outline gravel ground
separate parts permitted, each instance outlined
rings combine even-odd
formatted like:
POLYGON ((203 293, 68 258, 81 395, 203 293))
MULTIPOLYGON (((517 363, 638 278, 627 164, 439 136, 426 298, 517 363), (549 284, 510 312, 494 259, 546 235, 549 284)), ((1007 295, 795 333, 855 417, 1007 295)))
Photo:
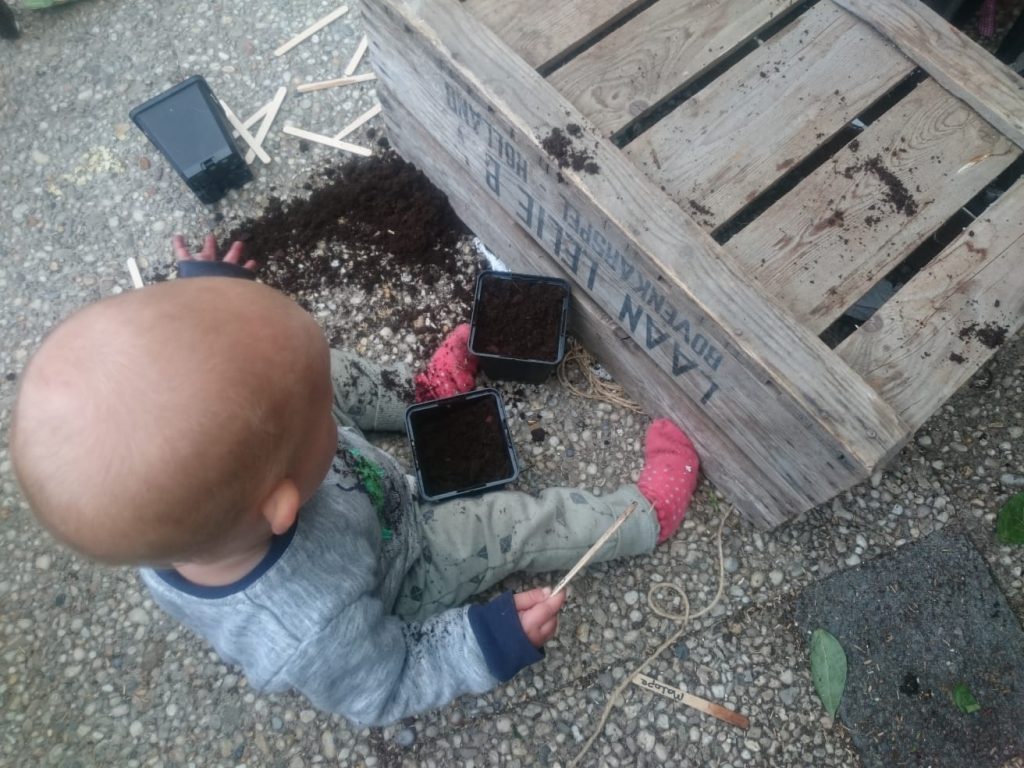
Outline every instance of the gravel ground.
MULTIPOLYGON (((672 581, 684 587, 695 611, 708 604, 716 591, 715 531, 725 507, 704 484, 679 535, 649 557, 594 568, 578 581, 546 660, 484 697, 464 697, 447 708, 383 729, 357 730, 292 695, 261 696, 194 637, 159 614, 132 572, 101 568, 73 557, 40 533, 18 495, 5 450, 0 458, 0 764, 17 766, 233 766, 566 765, 592 731, 613 687, 677 627, 649 610, 645 593, 654 582, 672 581)), ((332 5, 314 0, 196 3, 94 0, 47 13, 22 14, 26 35, 18 44, 0 46, 1 215, 7 233, 0 248, 0 429, 6 430, 19 372, 46 330, 77 307, 130 287, 123 259, 135 255, 147 278, 170 270, 170 234, 227 233, 236 222, 261 211, 270 195, 294 196, 334 151, 273 132, 265 145, 275 161, 214 211, 200 205, 127 119, 129 108, 196 71, 242 116, 269 100, 277 86, 333 77, 344 67, 362 32, 353 12, 280 59, 269 52, 332 5)), ((994 542, 994 513, 1003 499, 1024 488, 1024 339, 1017 337, 928 423, 885 473, 773 533, 762 533, 733 518, 724 529, 725 591, 722 601, 654 662, 648 674, 744 712, 753 725, 746 733, 638 689, 627 690, 583 765, 858 766, 845 730, 825 715, 812 691, 803 640, 788 621, 791 597, 808 583, 880 555, 952 522, 961 524, 980 548, 1018 617, 1024 614, 1021 554, 994 542)), ((552 381, 543 385, 504 387, 524 468, 519 487, 532 491, 553 484, 579 484, 598 492, 637 477, 645 418, 604 404, 595 408, 552 381), (533 444, 530 431, 540 424, 545 440, 533 444)), ((420 337, 380 323, 387 300, 341 291, 310 299, 332 338, 382 360, 423 360, 420 337)), ((361 85, 306 95, 290 91, 280 118, 307 129, 331 134, 374 103, 372 87, 361 85)), ((386 437, 381 442, 408 462, 404 438, 386 437)), ((463 253, 468 283, 478 260, 467 250, 463 253)), ((463 319, 454 305, 440 326, 463 319)))

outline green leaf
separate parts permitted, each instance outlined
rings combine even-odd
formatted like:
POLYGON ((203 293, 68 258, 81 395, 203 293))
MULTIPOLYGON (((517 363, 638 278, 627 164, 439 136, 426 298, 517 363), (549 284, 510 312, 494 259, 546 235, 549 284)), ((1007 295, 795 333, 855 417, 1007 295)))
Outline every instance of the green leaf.
POLYGON ((1009 499, 997 515, 997 537, 1003 544, 1024 544, 1024 493, 1020 493, 1009 499))
POLYGON ((965 683, 959 683, 954 688, 952 692, 953 701, 962 712, 970 714, 980 710, 980 705, 975 698, 968 687, 965 683))
POLYGON ((812 679, 819 697, 830 716, 835 717, 847 680, 847 661, 845 653, 837 639, 825 630, 819 628, 813 632, 811 640, 810 658, 812 679))

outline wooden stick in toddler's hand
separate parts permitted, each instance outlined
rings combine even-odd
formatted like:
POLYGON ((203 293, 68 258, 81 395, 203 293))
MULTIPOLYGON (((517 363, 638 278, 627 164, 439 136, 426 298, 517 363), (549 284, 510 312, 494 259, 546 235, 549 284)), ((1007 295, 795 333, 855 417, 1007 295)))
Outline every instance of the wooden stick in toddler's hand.
POLYGON ((585 567, 601 548, 635 510, 638 506, 637 502, 633 502, 596 541, 557 585, 551 593, 551 598, 563 590, 581 569, 585 567))

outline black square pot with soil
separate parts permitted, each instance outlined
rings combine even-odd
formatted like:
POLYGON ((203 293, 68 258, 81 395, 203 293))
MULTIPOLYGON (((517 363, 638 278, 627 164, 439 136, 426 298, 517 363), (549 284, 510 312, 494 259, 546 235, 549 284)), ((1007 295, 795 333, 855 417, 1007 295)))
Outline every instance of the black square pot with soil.
POLYGON ((547 378, 564 358, 571 289, 565 280, 545 276, 489 271, 484 271, 478 277, 476 284, 469 345, 470 351, 478 357, 481 368, 491 379, 538 383, 547 378))
POLYGON ((409 406, 406 412, 406 425, 421 497, 428 501, 438 501, 495 489, 515 480, 519 473, 519 466, 508 427, 504 407, 498 392, 492 389, 480 389, 452 397, 409 406))

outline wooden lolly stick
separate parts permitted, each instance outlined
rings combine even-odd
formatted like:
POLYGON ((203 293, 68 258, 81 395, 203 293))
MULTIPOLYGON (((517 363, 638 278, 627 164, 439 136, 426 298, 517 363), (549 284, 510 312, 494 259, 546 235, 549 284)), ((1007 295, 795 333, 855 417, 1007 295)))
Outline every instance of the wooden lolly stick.
POLYGON ((376 76, 373 72, 356 75, 353 75, 335 79, 306 83, 298 86, 297 90, 301 93, 305 93, 330 88, 355 84, 375 80, 376 76))
MULTIPOLYGON (((287 88, 282 86, 278 88, 274 98, 270 103, 264 119, 255 137, 257 144, 261 147, 279 110, 287 92, 287 88)), ((250 147, 245 156, 246 163, 252 163, 255 158, 255 150, 250 147)))
POLYGON ((345 6, 341 6, 326 16, 315 22, 304 30, 293 37, 274 50, 274 56, 280 56, 288 51, 346 13, 349 9, 345 6))
POLYGON ((355 52, 345 68, 344 75, 348 76, 353 74, 358 67, 368 47, 368 37, 364 34, 359 43, 355 52))
POLYGON ((144 287, 144 284, 135 259, 132 257, 128 257, 126 261, 127 270, 128 270, 132 284, 135 289, 140 289, 144 287))
POLYGON ((224 111, 226 116, 240 136, 255 152, 264 164, 268 164, 272 161, 268 154, 259 146, 254 137, 222 99, 220 103, 224 111))
POLYGON ((319 143, 361 156, 368 157, 372 155, 372 151, 364 147, 337 140, 332 137, 308 131, 290 126, 285 126, 282 131, 287 134, 319 143))
MULTIPOLYGON (((244 127, 248 129, 260 121, 265 116, 273 101, 269 101, 261 107, 242 123, 244 127)), ((239 136, 237 130, 233 130, 233 136, 239 136)))
POLYGON ((371 119, 381 113, 382 108, 379 103, 365 112, 350 123, 337 134, 333 138, 337 140, 341 140, 352 133, 371 119))
POLYGON ((632 679, 633 684, 685 705, 745 730, 749 728, 749 719, 745 716, 727 708, 668 685, 642 674, 637 673, 632 679))
POLYGON ((551 597, 556 595, 567 586, 572 579, 582 568, 586 566, 608 540, 637 508, 637 502, 632 502, 597 540, 562 579, 551 593, 551 597))

